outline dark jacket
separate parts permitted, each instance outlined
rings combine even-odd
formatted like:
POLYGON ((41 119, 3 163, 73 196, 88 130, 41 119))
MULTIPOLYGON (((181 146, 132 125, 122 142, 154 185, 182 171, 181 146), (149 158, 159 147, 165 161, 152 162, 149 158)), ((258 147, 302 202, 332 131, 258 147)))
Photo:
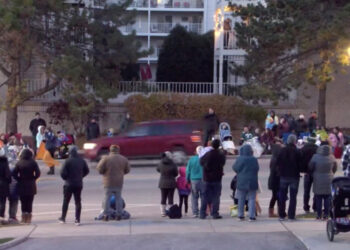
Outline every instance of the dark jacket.
POLYGON ((200 163, 203 167, 203 180, 206 182, 221 182, 223 174, 224 174, 223 169, 224 166, 226 161, 226 157, 221 151, 217 149, 213 149, 205 154, 205 155, 201 157, 200 162, 200 163))
POLYGON ((296 132, 298 135, 298 137, 300 133, 308 132, 308 127, 307 122, 303 119, 298 119, 296 122, 296 132))
POLYGON ((280 177, 293 178, 299 178, 300 176, 300 164, 301 154, 294 144, 288 144, 287 146, 283 148, 278 156, 277 161, 278 172, 280 177))
POLYGON ((100 130, 99 125, 95 122, 96 123, 92 123, 90 122, 87 126, 86 130, 86 134, 87 140, 90 140, 98 138, 100 135, 100 130))
POLYGON ((70 151, 70 156, 65 162, 61 170, 61 176, 64 181, 65 179, 65 186, 78 187, 82 187, 83 185, 83 178, 89 174, 89 169, 87 164, 85 160, 80 157, 79 156, 77 150, 73 147, 70 151))
POLYGON ((34 119, 30 122, 30 124, 29 128, 33 136, 37 136, 36 135, 38 131, 38 127, 41 126, 45 126, 46 128, 46 123, 44 119, 41 118, 37 119, 36 118, 34 119))
POLYGON ((308 166, 310 161, 314 154, 316 154, 318 147, 316 144, 312 143, 308 143, 304 145, 304 146, 301 150, 301 159, 300 168, 300 172, 304 173, 308 173, 308 166))
POLYGON ((160 174, 159 184, 158 187, 161 188, 176 188, 176 178, 178 174, 178 169, 174 162, 170 159, 165 156, 161 159, 161 161, 158 167, 157 166, 157 170, 160 174))
POLYGON ((204 120, 204 125, 205 125, 204 129, 207 131, 217 131, 217 130, 219 126, 219 120, 216 114, 214 112, 213 114, 209 114, 205 115, 204 120))
POLYGON ((268 180, 268 188, 271 190, 278 190, 279 188, 279 177, 277 164, 277 160, 280 153, 283 147, 283 145, 281 144, 273 144, 271 147, 272 154, 270 162, 270 174, 268 180))
POLYGON ((0 197, 4 197, 9 195, 9 185, 11 182, 11 173, 9 167, 8 161, 6 156, 1 156, 0 159, 0 197))
POLYGON ((31 195, 35 195, 37 192, 36 181, 40 176, 40 171, 38 165, 34 159, 31 151, 27 149, 25 149, 21 152, 20 159, 16 164, 15 168, 12 173, 15 180, 16 178, 17 182, 17 191, 19 196, 31 195))
POLYGON ((312 133, 316 130, 317 124, 317 119, 311 116, 308 121, 308 128, 310 133, 312 133))
POLYGON ((313 190, 314 194, 319 195, 331 195, 331 183, 333 179, 335 173, 337 169, 337 164, 335 159, 333 155, 331 155, 331 148, 325 145, 319 147, 316 153, 312 158, 309 164, 309 170, 313 177, 313 190))
POLYGON ((250 145, 244 145, 240 150, 240 154, 232 168, 237 174, 237 189, 246 191, 253 190, 258 190, 258 177, 259 165, 257 160, 253 155, 253 151, 250 145))
POLYGON ((57 142, 57 138, 53 132, 46 132, 45 135, 45 139, 46 143, 45 144, 45 148, 48 150, 55 149, 56 147, 57 142))

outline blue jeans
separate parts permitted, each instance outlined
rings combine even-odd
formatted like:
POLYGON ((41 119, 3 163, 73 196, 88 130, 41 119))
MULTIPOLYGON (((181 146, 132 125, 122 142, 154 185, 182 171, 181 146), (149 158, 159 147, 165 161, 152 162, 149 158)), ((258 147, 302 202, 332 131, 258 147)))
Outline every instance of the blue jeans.
POLYGON ((222 185, 221 182, 203 182, 203 197, 201 201, 200 217, 205 219, 206 215, 206 209, 209 203, 210 204, 212 205, 211 212, 211 216, 215 217, 219 215, 220 198, 221 194, 222 185))
POLYGON ((296 210, 297 202, 297 196, 299 185, 299 178, 284 177, 280 177, 280 186, 279 213, 279 217, 284 219, 287 215, 285 211, 288 191, 289 188, 289 196, 290 196, 288 212, 288 218, 291 219, 295 219, 296 210))
POLYGON ((199 211, 198 200, 200 197, 202 201, 203 194, 202 185, 203 185, 202 180, 191 180, 191 184, 192 204, 192 211, 193 215, 199 215, 199 211))
POLYGON ((111 197, 114 193, 115 197, 116 203, 116 216, 121 216, 123 211, 123 202, 121 194, 122 192, 122 188, 118 187, 112 187, 108 188, 105 188, 105 195, 104 199, 103 204, 104 215, 108 215, 107 216, 111 215, 113 211, 110 205, 110 201, 111 197))
POLYGON ((247 200, 248 200, 249 216, 251 218, 255 218, 256 210, 255 204, 256 200, 256 190, 241 190, 237 189, 236 197, 238 198, 238 216, 239 218, 243 218, 244 216, 244 208, 246 201, 247 200))
POLYGON ((323 218, 328 218, 329 214, 330 207, 331 201, 331 195, 315 195, 316 208, 317 212, 317 216, 318 218, 322 218, 322 203, 323 201, 324 211, 323 218))

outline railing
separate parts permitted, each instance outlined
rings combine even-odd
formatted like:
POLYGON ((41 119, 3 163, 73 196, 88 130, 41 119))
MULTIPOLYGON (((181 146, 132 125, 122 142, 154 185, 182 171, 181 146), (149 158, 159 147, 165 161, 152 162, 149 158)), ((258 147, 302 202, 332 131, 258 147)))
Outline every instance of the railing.
POLYGON ((147 8, 148 6, 149 1, 147 0, 134 0, 130 6, 130 7, 143 8, 147 8))
POLYGON ((93 3, 95 7, 102 7, 106 5, 107 1, 108 0, 93 0, 93 3))
MULTIPOLYGON (((60 99, 61 97, 61 93, 63 88, 63 84, 61 84, 54 89, 49 91, 44 94, 43 95, 32 98, 32 100, 37 101, 56 101, 60 99)), ((29 79, 27 85, 27 91, 29 94, 34 92, 44 87, 46 83, 46 82, 41 79, 29 79)))
POLYGON ((148 28, 147 23, 143 23, 139 24, 139 23, 137 24, 129 25, 121 27, 120 29, 121 31, 126 33, 130 33, 135 30, 135 32, 140 33, 148 33, 148 28))
POLYGON ((151 8, 202 8, 204 7, 203 0, 159 0, 151 0, 151 8))
POLYGON ((202 24, 200 23, 161 23, 155 22, 157 23, 151 23, 151 30, 150 28, 151 33, 170 33, 170 32, 176 25, 180 25, 184 27, 187 31, 192 32, 198 33, 202 33, 202 24))

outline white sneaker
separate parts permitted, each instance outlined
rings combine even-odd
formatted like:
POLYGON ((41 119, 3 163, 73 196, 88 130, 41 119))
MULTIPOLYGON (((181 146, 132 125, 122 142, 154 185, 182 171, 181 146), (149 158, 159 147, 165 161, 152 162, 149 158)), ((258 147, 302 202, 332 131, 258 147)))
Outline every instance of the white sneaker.
POLYGON ((75 220, 75 224, 76 226, 80 226, 81 225, 80 222, 81 221, 75 220))

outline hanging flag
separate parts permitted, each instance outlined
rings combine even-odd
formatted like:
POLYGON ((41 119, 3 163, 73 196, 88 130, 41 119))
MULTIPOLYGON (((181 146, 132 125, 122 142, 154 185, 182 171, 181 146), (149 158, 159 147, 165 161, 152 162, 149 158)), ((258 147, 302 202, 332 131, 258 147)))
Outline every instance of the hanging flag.
POLYGON ((152 73, 150 65, 151 64, 147 64, 146 68, 147 78, 148 79, 152 79, 152 73))
POLYGON ((141 80, 143 81, 147 80, 147 74, 143 66, 140 66, 140 68, 141 80))

